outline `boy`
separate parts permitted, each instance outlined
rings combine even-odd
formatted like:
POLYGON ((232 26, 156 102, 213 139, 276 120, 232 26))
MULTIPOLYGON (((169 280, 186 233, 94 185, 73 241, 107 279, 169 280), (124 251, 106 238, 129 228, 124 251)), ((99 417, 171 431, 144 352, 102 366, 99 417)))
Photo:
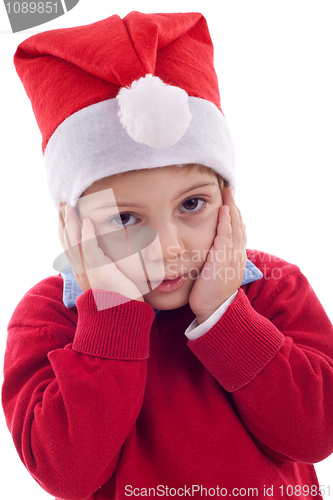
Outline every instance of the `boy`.
POLYGON ((333 330, 327 316, 305 277, 296 266, 262 252, 246 251, 245 227, 230 190, 234 185, 234 155, 230 135, 220 107, 211 40, 205 20, 200 14, 142 14, 133 12, 121 20, 118 15, 88 26, 43 33, 21 43, 14 62, 32 101, 42 135, 49 186, 56 207, 61 204, 59 234, 74 274, 63 272, 40 282, 25 295, 10 320, 5 365, 3 404, 9 428, 24 465, 44 489, 59 499, 110 499, 134 496, 217 497, 223 496, 308 498, 321 496, 312 463, 326 458, 333 450, 333 415, 330 407, 333 394, 333 330), (135 229, 152 228, 159 237, 133 254, 129 265, 112 257, 115 233, 128 235, 129 250, 134 247, 135 229), (111 235, 109 246, 101 247, 104 235, 111 235))

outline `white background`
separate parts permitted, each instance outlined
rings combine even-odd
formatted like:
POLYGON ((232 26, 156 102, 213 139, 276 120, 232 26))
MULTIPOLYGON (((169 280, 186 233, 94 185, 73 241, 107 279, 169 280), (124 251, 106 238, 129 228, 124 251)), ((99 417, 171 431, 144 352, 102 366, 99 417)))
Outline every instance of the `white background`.
MULTIPOLYGON (((256 248, 279 256, 298 265, 309 280, 332 321, 333 317, 332 282, 332 193, 333 81, 332 60, 333 38, 331 1, 265 0, 216 0, 194 1, 180 0, 138 1, 80 0, 79 4, 67 14, 42 26, 16 34, 11 33, 4 5, 0 3, 0 56, 1 60, 0 109, 1 221, 1 328, 0 343, 1 357, 5 351, 6 328, 14 309, 24 294, 39 281, 50 275, 57 274, 52 267, 53 260, 62 251, 57 234, 57 215, 47 190, 41 148, 41 138, 27 97, 13 66, 12 58, 18 44, 36 32, 91 23, 115 14, 123 17, 133 9, 147 13, 158 12, 200 11, 206 16, 215 47, 215 65, 219 79, 222 105, 233 136, 237 154, 237 180, 236 201, 242 212, 248 234, 248 248, 256 248)), ((19 460, 1 412, 0 422, 1 464, 0 497, 6 500, 35 500, 51 498, 35 483, 19 460)), ((316 466, 319 482, 325 486, 326 498, 329 485, 333 497, 333 461, 331 457, 316 466)))

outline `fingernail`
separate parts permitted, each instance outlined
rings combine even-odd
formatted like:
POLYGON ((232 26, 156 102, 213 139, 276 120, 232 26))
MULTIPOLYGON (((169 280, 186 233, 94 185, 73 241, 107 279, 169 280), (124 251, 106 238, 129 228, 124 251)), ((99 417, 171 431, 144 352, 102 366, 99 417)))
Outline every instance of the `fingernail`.
POLYGON ((88 223, 88 219, 86 218, 84 219, 83 220, 83 226, 86 226, 88 223))

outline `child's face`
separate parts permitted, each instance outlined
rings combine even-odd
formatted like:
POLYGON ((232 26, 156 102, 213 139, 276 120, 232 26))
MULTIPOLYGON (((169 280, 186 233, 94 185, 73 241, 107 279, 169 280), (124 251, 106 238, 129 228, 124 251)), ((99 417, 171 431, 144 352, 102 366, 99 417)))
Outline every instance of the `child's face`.
MULTIPOLYGON (((204 264, 215 237, 219 208, 222 204, 222 195, 216 175, 208 170, 201 171, 195 164, 189 168, 173 166, 128 172, 118 176, 111 176, 96 181, 84 192, 84 196, 112 188, 118 208, 109 208, 100 215, 100 222, 93 221, 98 235, 99 229, 95 225, 107 223, 108 231, 113 231, 123 227, 140 226, 148 226, 157 231, 160 244, 159 251, 150 250, 149 260, 156 263, 156 269, 164 270, 165 278, 175 278, 186 274, 183 280, 165 281, 160 285, 144 295, 144 300, 156 309, 166 310, 178 308, 188 303, 190 291, 204 264)), ((126 270, 121 269, 121 260, 116 265, 130 277, 126 270)), ((81 222, 86 215, 82 212, 80 216, 81 222)))

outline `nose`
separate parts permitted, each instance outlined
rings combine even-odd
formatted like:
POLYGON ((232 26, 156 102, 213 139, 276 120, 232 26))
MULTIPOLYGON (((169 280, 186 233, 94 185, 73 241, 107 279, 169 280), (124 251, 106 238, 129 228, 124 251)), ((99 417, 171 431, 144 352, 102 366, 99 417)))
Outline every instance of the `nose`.
POLYGON ((157 236, 151 245, 146 248, 146 255, 149 260, 154 261, 160 260, 167 261, 172 261, 176 260, 178 256, 182 253, 183 249, 183 245, 180 237, 178 228, 174 224, 170 223, 163 223, 157 227, 153 227, 157 232, 157 236))

